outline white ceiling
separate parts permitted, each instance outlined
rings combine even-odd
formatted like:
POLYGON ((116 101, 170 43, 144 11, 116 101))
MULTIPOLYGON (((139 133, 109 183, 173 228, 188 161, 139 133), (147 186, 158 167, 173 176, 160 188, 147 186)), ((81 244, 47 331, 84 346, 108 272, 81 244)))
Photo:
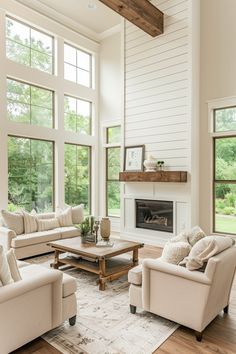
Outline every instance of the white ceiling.
POLYGON ((98 0, 35 0, 31 1, 23 0, 16 0, 19 2, 23 3, 27 6, 32 8, 46 15, 51 15, 52 11, 56 11, 58 15, 65 16, 75 24, 76 23, 78 24, 78 28, 81 26, 85 27, 93 32, 98 35, 100 35, 104 32, 117 25, 120 24, 121 18, 118 14, 113 11, 103 4, 98 0), (96 8, 88 8, 92 4, 96 8))

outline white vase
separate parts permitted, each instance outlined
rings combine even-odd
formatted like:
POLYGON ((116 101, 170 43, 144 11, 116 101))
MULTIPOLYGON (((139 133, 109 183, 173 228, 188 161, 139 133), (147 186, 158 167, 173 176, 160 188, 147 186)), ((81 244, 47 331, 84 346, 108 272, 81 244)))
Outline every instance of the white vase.
POLYGON ((100 223, 100 233, 103 240, 108 241, 110 236, 110 221, 108 217, 103 217, 100 223))
POLYGON ((157 160, 151 156, 149 158, 144 161, 145 172, 152 172, 156 171, 157 165, 157 160))

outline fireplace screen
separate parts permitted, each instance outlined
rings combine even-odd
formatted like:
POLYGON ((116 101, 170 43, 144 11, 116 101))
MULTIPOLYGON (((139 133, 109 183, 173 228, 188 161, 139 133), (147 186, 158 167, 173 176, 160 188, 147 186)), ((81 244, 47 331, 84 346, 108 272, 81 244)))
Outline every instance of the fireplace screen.
POLYGON ((168 232, 173 233, 173 201, 145 200, 135 200, 136 204, 136 227, 141 228, 154 230, 168 232))

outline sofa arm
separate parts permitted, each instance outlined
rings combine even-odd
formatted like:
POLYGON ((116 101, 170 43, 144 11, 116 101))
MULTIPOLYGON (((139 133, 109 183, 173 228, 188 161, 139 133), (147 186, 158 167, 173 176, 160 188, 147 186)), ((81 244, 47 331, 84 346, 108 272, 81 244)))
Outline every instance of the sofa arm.
POLYGON ((12 230, 5 227, 0 227, 0 243, 4 248, 5 250, 9 250, 11 247, 11 243, 12 239, 16 237, 17 236, 15 232, 15 231, 12 230))
POLYGON ((0 288, 0 305, 20 297, 34 290, 39 289, 47 285, 52 285, 52 295, 51 299, 52 309, 52 328, 53 328, 61 324, 62 318, 62 279, 63 275, 61 271, 49 269, 43 269, 42 274, 34 274, 34 269, 38 265, 29 265, 32 269, 32 278, 24 279, 4 286, 0 288))
MULTIPOLYGON (((190 271, 184 267, 164 262, 158 259, 155 260, 151 259, 145 259, 142 264, 143 264, 143 277, 148 274, 149 276, 149 271, 152 270, 168 274, 190 280, 196 282, 208 285, 210 285, 212 281, 212 277, 207 276, 206 274, 198 271, 190 271)), ((211 274, 213 277, 213 272, 211 274)))

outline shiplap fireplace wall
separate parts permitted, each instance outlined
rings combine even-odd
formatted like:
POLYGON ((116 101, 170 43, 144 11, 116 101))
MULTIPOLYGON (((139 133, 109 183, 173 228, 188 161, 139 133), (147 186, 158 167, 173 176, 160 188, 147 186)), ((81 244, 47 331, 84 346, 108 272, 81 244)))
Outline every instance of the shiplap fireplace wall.
POLYGON ((197 84, 198 60, 199 52, 197 53, 199 26, 198 18, 199 6, 198 0, 154 0, 153 2, 165 15, 164 34, 155 38, 149 36, 129 22, 125 22, 124 27, 125 108, 124 121, 124 146, 145 144, 145 156, 151 155, 160 160, 165 160, 165 169, 188 171, 188 183, 154 183, 150 182, 126 183, 122 184, 123 198, 123 214, 121 220, 121 233, 124 237, 162 246, 170 238, 181 230, 197 223, 198 218, 197 213, 198 208, 197 185, 198 178, 196 177, 197 165, 195 140, 197 142, 198 126, 198 113, 196 108, 198 104, 198 89, 197 84), (135 228, 135 199, 165 200, 173 201, 174 211, 174 230, 173 234, 135 228))

